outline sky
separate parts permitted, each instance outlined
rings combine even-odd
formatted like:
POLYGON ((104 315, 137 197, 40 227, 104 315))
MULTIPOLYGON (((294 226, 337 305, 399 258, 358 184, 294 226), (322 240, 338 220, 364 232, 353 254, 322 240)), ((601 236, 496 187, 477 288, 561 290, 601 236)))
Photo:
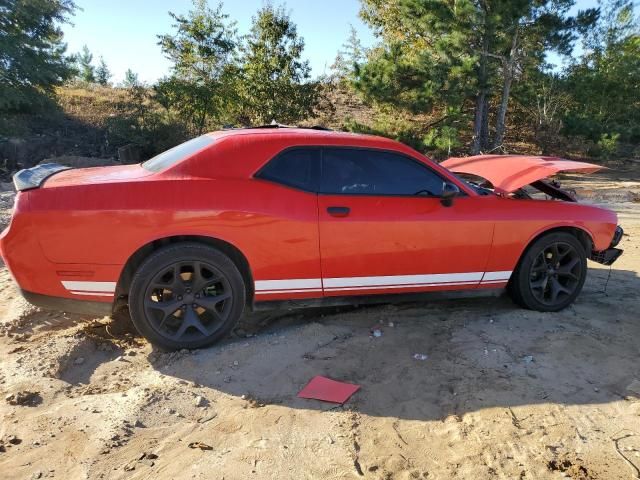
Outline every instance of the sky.
MULTIPOLYGON (((151 83, 169 73, 170 64, 163 56, 157 42, 157 35, 172 32, 172 21, 167 12, 186 13, 191 9, 191 0, 76 0, 79 9, 71 19, 72 24, 63 26, 65 40, 70 53, 79 52, 85 43, 94 55, 94 64, 102 56, 113 74, 112 81, 119 82, 124 78, 124 73, 129 67, 139 75, 139 79, 151 83)), ((328 71, 338 51, 349 35, 351 25, 355 27, 364 46, 374 44, 373 35, 358 16, 360 5, 359 0, 289 0, 281 3, 276 0, 273 5, 284 3, 305 42, 304 56, 309 60, 314 78, 328 71)), ((265 0, 223 0, 223 11, 235 20, 240 34, 248 33, 253 15, 265 4, 265 0)), ((217 0, 209 0, 210 5, 215 5, 217 0)))
MULTIPOLYGON (((94 55, 94 64, 102 56, 113 74, 112 82, 123 81, 125 71, 130 68, 138 74, 140 80, 151 83, 169 73, 170 63, 163 56, 157 41, 157 35, 172 32, 172 21, 167 12, 186 13, 191 9, 191 0, 75 0, 79 8, 71 19, 71 23, 63 27, 69 53, 79 52, 85 43, 94 55)), ((328 72, 339 50, 349 35, 351 24, 355 28, 362 43, 366 47, 375 44, 375 39, 368 26, 364 24, 358 15, 360 4, 359 0, 288 0, 284 2, 274 1, 275 6, 284 3, 305 42, 304 56, 309 60, 314 78, 328 72)), ((265 0, 228 0, 223 3, 225 12, 237 22, 238 33, 243 34, 249 31, 252 16, 265 4, 265 0)), ((596 5, 596 0, 578 0, 574 9, 585 9, 596 5)), ((557 63, 562 62, 556 55, 549 59, 557 63)), ((215 5, 217 0, 209 0, 210 5, 215 5)))

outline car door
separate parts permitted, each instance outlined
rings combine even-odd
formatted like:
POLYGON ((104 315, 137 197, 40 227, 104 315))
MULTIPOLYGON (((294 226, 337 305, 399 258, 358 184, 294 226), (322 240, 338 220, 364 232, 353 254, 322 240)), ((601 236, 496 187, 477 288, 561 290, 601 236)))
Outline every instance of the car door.
POLYGON ((323 149, 321 164, 321 182, 318 202, 319 214, 320 250, 324 295, 339 295, 475 288, 482 280, 490 251, 494 225, 490 209, 483 206, 483 197, 461 193, 450 206, 444 206, 440 199, 445 179, 423 162, 398 152, 369 149, 332 147, 323 149))

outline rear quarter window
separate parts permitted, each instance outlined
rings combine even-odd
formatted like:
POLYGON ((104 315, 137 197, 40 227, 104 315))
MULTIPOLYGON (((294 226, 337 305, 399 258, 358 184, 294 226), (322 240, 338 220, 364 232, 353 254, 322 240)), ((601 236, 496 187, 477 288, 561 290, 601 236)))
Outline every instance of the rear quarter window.
POLYGON ((142 164, 145 169, 155 172, 159 172, 177 163, 181 160, 192 155, 210 145, 216 140, 206 134, 183 143, 153 157, 142 164))
POLYGON ((294 188, 311 192, 316 192, 318 187, 319 174, 320 148, 304 148, 296 147, 282 152, 266 164, 256 175, 256 177, 294 188))

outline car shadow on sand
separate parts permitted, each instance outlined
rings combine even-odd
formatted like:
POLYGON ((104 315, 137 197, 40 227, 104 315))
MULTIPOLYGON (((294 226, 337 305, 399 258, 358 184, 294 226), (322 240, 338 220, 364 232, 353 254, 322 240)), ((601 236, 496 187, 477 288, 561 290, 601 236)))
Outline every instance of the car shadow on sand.
POLYGON ((583 292, 575 304, 559 313, 541 313, 518 309, 507 297, 385 305, 373 307, 285 312, 249 317, 242 326, 241 336, 257 332, 255 336, 228 339, 208 349, 169 356, 152 353, 152 365, 163 374, 190 381, 229 395, 254 399, 260 404, 276 404, 298 409, 328 410, 337 406, 317 401, 300 399, 295 395, 313 376, 320 375, 360 385, 361 389, 344 405, 369 415, 407 419, 434 420, 487 408, 539 404, 587 404, 617 401, 634 394, 626 389, 640 374, 638 364, 640 325, 638 321, 640 278, 632 271, 612 270, 605 293, 604 288, 609 272, 606 268, 591 270, 583 292), (426 355, 424 360, 414 358, 415 353, 426 355))

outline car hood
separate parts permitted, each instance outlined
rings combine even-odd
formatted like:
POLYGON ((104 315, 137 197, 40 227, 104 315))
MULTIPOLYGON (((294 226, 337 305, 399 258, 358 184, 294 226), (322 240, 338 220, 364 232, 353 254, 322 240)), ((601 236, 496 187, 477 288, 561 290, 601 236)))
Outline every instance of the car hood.
POLYGON ((455 173, 474 175, 488 180, 498 193, 511 193, 525 186, 536 182, 560 172, 573 172, 592 173, 606 167, 594 164, 567 160, 556 157, 519 155, 479 155, 469 157, 451 158, 441 163, 442 166, 455 173))
POLYGON ((124 165, 84 168, 64 170, 54 174, 44 182, 43 188, 51 188, 91 184, 110 183, 125 182, 145 177, 154 174, 137 164, 133 165, 124 165))

